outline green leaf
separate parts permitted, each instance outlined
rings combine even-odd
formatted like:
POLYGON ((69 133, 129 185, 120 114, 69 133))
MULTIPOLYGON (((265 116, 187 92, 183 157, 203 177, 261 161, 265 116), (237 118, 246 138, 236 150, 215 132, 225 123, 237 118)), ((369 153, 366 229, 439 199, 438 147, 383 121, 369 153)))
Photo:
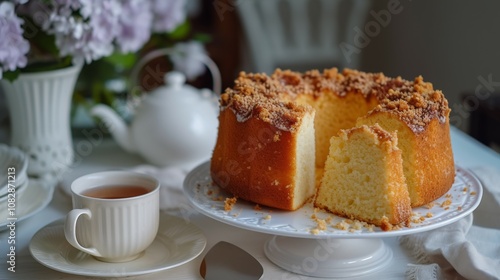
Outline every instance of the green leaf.
POLYGON ((48 54, 54 57, 58 57, 59 51, 55 43, 55 35, 50 35, 43 31, 42 28, 35 24, 31 18, 23 16, 24 24, 24 32, 23 36, 30 42, 31 46, 30 52, 34 55, 40 55, 38 54, 46 55, 48 54))
POLYGON ((71 56, 63 58, 48 62, 49 61, 32 63, 28 64, 25 68, 21 69, 17 69, 14 71, 8 71, 3 73, 3 78, 12 82, 13 81, 18 78, 21 73, 32 73, 48 71, 56 70, 68 67, 72 65, 71 56))
POLYGON ((3 79, 7 80, 11 82, 13 82, 19 76, 20 72, 20 70, 18 69, 14 71, 8 71, 3 73, 3 79))
POLYGON ((72 65, 72 61, 71 57, 65 57, 63 58, 50 61, 38 62, 28 64, 22 71, 24 73, 30 73, 37 72, 50 71, 64 68, 68 67, 72 65))
POLYGON ((137 58, 135 53, 125 53, 127 54, 116 52, 111 55, 104 58, 105 60, 106 61, 114 65, 123 69, 130 69, 135 65, 137 58))
POLYGON ((169 37, 174 40, 181 40, 187 37, 191 28, 190 23, 189 21, 185 21, 184 23, 180 25, 170 33, 169 32, 169 37))
POLYGON ((84 66, 80 75, 79 79, 84 80, 89 84, 96 83, 103 83, 108 80, 115 78, 122 74, 120 72, 114 65, 104 58, 102 58, 84 66))
POLYGON ((150 39, 147 43, 143 48, 143 50, 147 50, 146 51, 158 48, 170 47, 172 44, 170 39, 168 35, 164 33, 158 34, 160 33, 153 33, 150 38, 150 39))
POLYGON ((212 36, 210 34, 204 33, 195 33, 193 36, 193 40, 199 41, 200 42, 204 44, 208 43, 212 41, 212 36))
POLYGON ((31 40, 31 42, 37 42, 37 47, 41 50, 45 52, 53 55, 56 56, 59 54, 59 50, 55 44, 55 36, 53 35, 49 35, 44 32, 39 31, 41 32, 38 32, 34 39, 31 40))

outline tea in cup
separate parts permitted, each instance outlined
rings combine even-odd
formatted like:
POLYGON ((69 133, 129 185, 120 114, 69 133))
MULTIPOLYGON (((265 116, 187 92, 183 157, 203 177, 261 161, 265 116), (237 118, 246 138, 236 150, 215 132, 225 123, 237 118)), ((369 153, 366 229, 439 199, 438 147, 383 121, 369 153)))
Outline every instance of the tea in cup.
POLYGON ((85 175, 76 179, 71 185, 73 208, 67 215, 65 223, 65 236, 68 242, 74 247, 93 256, 99 260, 109 262, 125 262, 138 258, 145 249, 149 247, 157 235, 159 223, 159 192, 160 184, 156 179, 148 175, 129 171, 106 171, 85 175))

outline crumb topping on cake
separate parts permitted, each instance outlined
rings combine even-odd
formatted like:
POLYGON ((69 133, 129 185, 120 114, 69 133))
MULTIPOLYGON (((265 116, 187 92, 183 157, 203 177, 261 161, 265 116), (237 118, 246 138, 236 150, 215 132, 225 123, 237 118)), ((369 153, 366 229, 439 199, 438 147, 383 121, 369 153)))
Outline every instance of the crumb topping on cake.
POLYGON ((438 119, 441 123, 445 122, 450 111, 447 101, 442 92, 434 89, 432 84, 424 81, 421 75, 412 81, 405 80, 400 77, 390 78, 381 73, 368 73, 350 69, 344 69, 341 73, 335 68, 322 71, 313 70, 302 73, 277 69, 271 76, 261 73, 249 73, 241 72, 236 80, 233 88, 229 88, 220 96, 221 111, 230 108, 234 112, 239 121, 243 122, 252 117, 256 117, 284 131, 294 131, 299 125, 304 114, 313 110, 309 105, 300 105, 294 102, 298 95, 309 95, 316 97, 326 94, 335 94, 341 97, 354 92, 362 94, 366 98, 373 96, 378 100, 379 105, 374 108, 371 112, 389 112, 396 115, 402 120, 415 132, 422 132, 432 119, 438 119))
POLYGON ((390 88, 385 96, 382 94, 383 99, 379 99, 380 105, 375 108, 374 111, 382 111, 394 113, 410 127, 415 132, 421 132, 425 130, 426 125, 434 119, 438 119, 440 123, 445 123, 450 111, 448 106, 448 102, 441 91, 433 89, 432 83, 424 82, 422 77, 418 76, 413 82, 405 81, 402 86, 390 88))
POLYGON ((229 107, 234 111, 239 121, 243 122, 252 117, 256 117, 268 123, 272 124, 280 130, 289 131, 295 130, 300 123, 300 121, 305 112, 312 112, 312 108, 295 104, 293 101, 293 87, 285 83, 293 83, 291 77, 289 81, 272 78, 264 74, 247 74, 242 72, 239 77, 235 82, 235 86, 231 89, 227 89, 225 93, 221 95, 221 111, 229 107))

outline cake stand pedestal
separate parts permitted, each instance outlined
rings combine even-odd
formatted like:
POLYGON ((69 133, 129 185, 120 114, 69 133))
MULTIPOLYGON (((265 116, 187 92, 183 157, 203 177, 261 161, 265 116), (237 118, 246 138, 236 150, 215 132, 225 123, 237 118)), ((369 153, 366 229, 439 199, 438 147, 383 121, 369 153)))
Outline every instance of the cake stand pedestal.
POLYGON ((468 170, 456 166, 455 181, 450 190, 427 207, 413 208, 412 220, 409 226, 390 231, 384 231, 379 228, 355 225, 345 230, 338 229, 334 225, 345 222, 344 218, 329 213, 317 211, 310 202, 296 211, 284 211, 264 207, 255 210, 255 204, 238 199, 229 212, 225 210, 223 197, 232 197, 213 183, 210 176, 210 166, 208 162, 193 169, 186 177, 183 190, 190 203, 201 213, 216 220, 241 228, 272 235, 264 246, 264 252, 268 259, 278 266, 293 273, 315 277, 335 277, 342 278, 369 275, 387 267, 393 261, 393 253, 390 247, 384 242, 383 238, 419 233, 442 227, 469 215, 479 204, 482 196, 482 187, 479 180, 468 170), (317 219, 329 221, 326 229, 317 231, 317 219))
POLYGON ((393 254, 391 249, 380 239, 310 239, 279 236, 273 236, 266 244, 264 248, 265 255, 275 264, 288 271, 298 274, 316 277, 349 277, 365 275, 375 272, 384 268, 391 263, 393 254))

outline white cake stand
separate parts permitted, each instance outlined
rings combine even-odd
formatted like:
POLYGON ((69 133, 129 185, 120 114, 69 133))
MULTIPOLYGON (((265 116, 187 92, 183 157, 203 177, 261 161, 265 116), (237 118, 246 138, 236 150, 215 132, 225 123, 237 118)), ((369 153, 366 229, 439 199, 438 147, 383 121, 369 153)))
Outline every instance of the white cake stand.
POLYGON ((265 245, 264 250, 266 255, 272 262, 286 270, 299 274, 317 277, 353 277, 373 273, 387 266, 392 260, 392 250, 384 242, 382 238, 412 234, 432 230, 452 223, 471 213, 479 205, 482 195, 482 188, 478 179, 468 170, 457 167, 455 181, 449 192, 426 207, 413 208, 412 221, 409 226, 390 231, 383 231, 379 228, 356 222, 322 211, 315 211, 312 202, 295 211, 285 211, 264 207, 255 210, 255 203, 238 200, 229 212, 224 210, 224 199, 232 197, 213 183, 209 172, 210 166, 208 162, 197 167, 188 174, 184 183, 184 192, 192 205, 200 212, 216 220, 241 228, 273 235, 265 245), (318 225, 324 222, 328 225, 324 229, 318 225))

